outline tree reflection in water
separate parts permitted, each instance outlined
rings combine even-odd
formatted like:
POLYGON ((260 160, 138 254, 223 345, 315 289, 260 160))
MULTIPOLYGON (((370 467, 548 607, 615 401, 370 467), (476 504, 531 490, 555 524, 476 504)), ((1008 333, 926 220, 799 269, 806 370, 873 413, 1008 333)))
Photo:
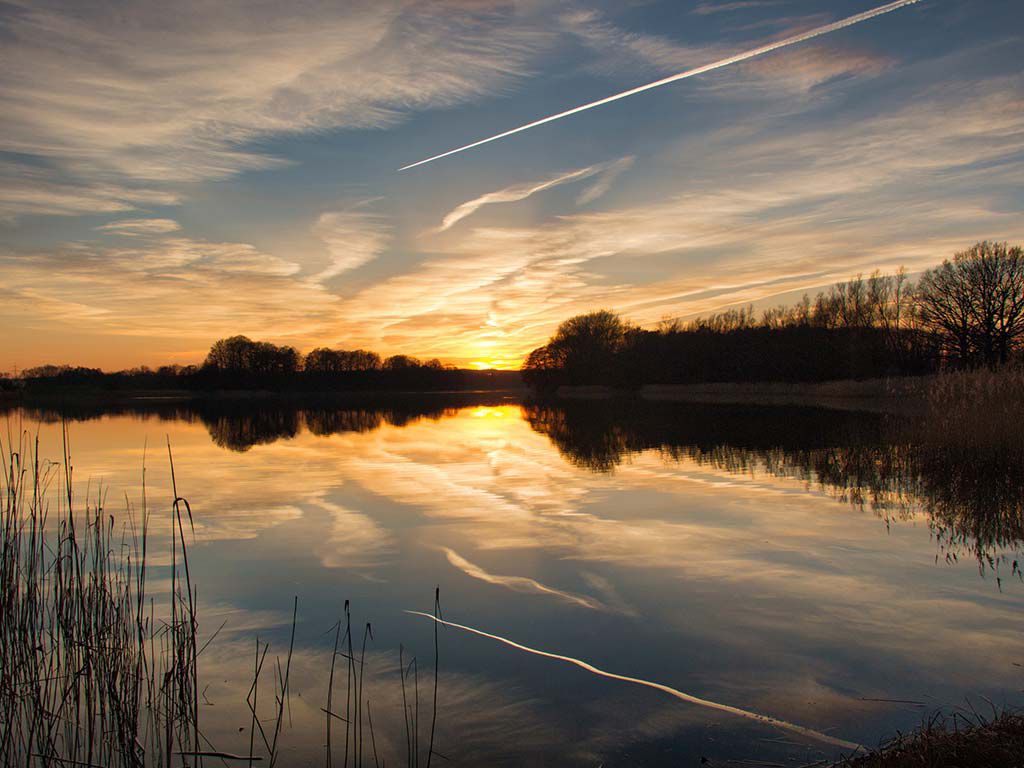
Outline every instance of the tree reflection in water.
POLYGON ((637 453, 656 450, 669 462, 686 460, 735 474, 767 473, 772 476, 794 478, 857 507, 875 512, 889 522, 925 514, 939 548, 936 559, 957 560, 965 555, 975 557, 982 572, 1009 573, 1022 580, 1019 555, 1024 537, 1024 455, 1012 444, 974 445, 965 453, 963 440, 949 443, 931 440, 919 422, 903 417, 808 408, 723 405, 663 404, 627 400, 597 403, 587 402, 532 403, 523 406, 523 416, 533 429, 549 438, 570 463, 595 472, 608 473, 637 453))
MULTIPOLYGON (((938 559, 976 558, 980 569, 1023 579, 1019 565, 1024 532, 1024 440, 991 438, 999 432, 992 424, 971 431, 970 423, 984 418, 968 413, 962 419, 951 418, 945 404, 936 417, 909 418, 873 413, 786 406, 716 405, 654 402, 627 398, 598 401, 531 402, 522 406, 522 416, 532 429, 548 438, 566 460, 591 472, 608 473, 640 452, 657 451, 669 462, 687 460, 734 474, 764 473, 798 480, 857 507, 873 511, 888 522, 925 515, 939 547, 938 559)), ((136 418, 203 423, 216 445, 235 452, 297 436, 304 429, 317 436, 371 432, 386 425, 403 426, 421 419, 440 419, 468 406, 509 404, 506 396, 465 394, 368 398, 339 405, 338 401, 301 399, 203 399, 189 402, 157 401, 21 409, 29 420, 45 423, 129 414, 136 418)), ((1015 419, 1002 417, 1013 431, 1015 419)))

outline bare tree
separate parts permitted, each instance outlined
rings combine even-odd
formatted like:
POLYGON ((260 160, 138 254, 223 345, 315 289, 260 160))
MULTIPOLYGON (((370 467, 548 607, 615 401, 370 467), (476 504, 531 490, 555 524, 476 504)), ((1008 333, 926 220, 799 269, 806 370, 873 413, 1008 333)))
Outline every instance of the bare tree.
POLYGON ((952 261, 946 260, 938 267, 925 273, 919 284, 918 309, 922 324, 938 338, 945 354, 963 365, 994 365, 1006 363, 1024 339, 1024 251, 1019 247, 985 241, 955 255, 952 261))

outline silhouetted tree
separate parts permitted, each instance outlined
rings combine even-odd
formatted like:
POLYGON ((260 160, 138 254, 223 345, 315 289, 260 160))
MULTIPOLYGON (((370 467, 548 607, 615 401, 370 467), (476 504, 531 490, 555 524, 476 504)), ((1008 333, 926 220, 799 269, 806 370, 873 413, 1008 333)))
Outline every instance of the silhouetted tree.
POLYGON ((231 386, 278 387, 298 373, 301 358, 297 350, 289 346, 278 346, 268 342, 253 341, 244 336, 235 336, 219 340, 212 345, 201 372, 204 379, 218 386, 231 386))
POLYGON ((1005 364, 1024 339, 1024 251, 1019 247, 985 241, 977 244, 924 274, 919 283, 918 309, 923 326, 937 337, 945 356, 964 366, 1005 364))
POLYGON ((304 369, 307 373, 327 375, 360 372, 375 371, 381 368, 381 357, 375 353, 364 350, 335 350, 327 348, 316 348, 306 355, 304 369))
POLYGON ((547 344, 532 351, 528 356, 522 367, 522 374, 524 382, 529 386, 539 391, 551 391, 566 382, 564 366, 565 360, 562 350, 547 344))
POLYGON ((806 295, 795 305, 765 309, 758 320, 752 306, 731 309, 683 323, 679 318, 664 318, 653 332, 629 326, 610 311, 578 316, 563 323, 548 344, 531 352, 523 367, 524 382, 537 390, 550 390, 564 384, 611 384, 628 387, 655 384, 751 381, 823 381, 924 373, 934 369, 938 358, 929 334, 921 330, 914 307, 915 290, 902 269, 890 277, 875 271, 866 281, 862 276, 833 286, 812 300, 806 295))
POLYGON ((344 370, 342 359, 342 354, 338 351, 327 348, 315 348, 305 356, 303 368, 306 372, 322 374, 339 373, 344 370))
POLYGON ((358 350, 344 351, 341 352, 344 369, 350 371, 373 371, 381 369, 381 357, 376 353, 367 350, 357 349, 358 350))
POLYGON ((601 310, 591 313, 575 316, 563 322, 548 345, 560 356, 569 384, 610 383, 615 379, 616 354, 622 349, 628 327, 615 313, 605 310, 601 310))
POLYGON ((421 365, 420 361, 413 357, 401 354, 388 357, 383 362, 382 369, 386 371, 403 371, 420 367, 421 365))

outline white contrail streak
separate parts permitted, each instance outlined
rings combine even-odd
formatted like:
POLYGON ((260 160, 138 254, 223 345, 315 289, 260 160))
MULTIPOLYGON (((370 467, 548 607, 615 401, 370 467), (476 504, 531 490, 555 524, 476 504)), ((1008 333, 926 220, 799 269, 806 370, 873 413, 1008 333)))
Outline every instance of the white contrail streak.
POLYGON ((520 132, 655 88, 747 60, 839 30, 916 3, 921 0, 897 0, 881 6, 773 43, 747 51, 637 87, 546 117, 498 134, 402 167, 397 170, 403 171, 513 135, 520 132))
POLYGON ((835 737, 779 719, 731 706, 696 697, 663 684, 613 673, 602 670, 582 660, 536 649, 523 645, 506 638, 463 625, 441 619, 427 613, 407 610, 406 613, 425 617, 445 626, 459 629, 500 642, 509 646, 529 653, 570 663, 599 676, 652 688, 667 693, 672 696, 686 702, 732 714, 795 733, 817 741, 845 749, 856 750, 863 749, 862 745, 835 737))

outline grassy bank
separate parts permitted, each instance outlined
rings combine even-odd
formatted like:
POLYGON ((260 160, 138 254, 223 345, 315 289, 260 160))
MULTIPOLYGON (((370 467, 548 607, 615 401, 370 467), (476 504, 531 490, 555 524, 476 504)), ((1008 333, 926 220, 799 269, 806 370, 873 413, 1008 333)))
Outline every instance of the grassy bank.
POLYGON ((558 398, 573 400, 594 400, 636 396, 649 401, 760 405, 791 405, 863 411, 888 412, 920 411, 926 402, 927 392, 941 376, 924 376, 863 380, 845 380, 816 383, 761 382, 753 383, 736 383, 730 382, 672 385, 646 385, 635 391, 617 389, 607 386, 562 386, 555 392, 558 398))
POLYGON ((961 433, 988 443, 991 436, 1006 433, 1006 425, 1024 417, 1024 370, 1013 366, 995 371, 984 369, 975 371, 861 380, 842 380, 814 383, 765 382, 742 383, 728 382, 675 385, 647 385, 634 392, 603 386, 562 386, 556 392, 559 398, 588 400, 637 395, 643 399, 655 401, 734 404, 818 406, 850 410, 911 413, 920 415, 932 425, 931 434, 956 438, 961 433))
POLYGON ((717 383, 682 385, 649 385, 641 389, 641 396, 650 400, 779 405, 808 405, 847 409, 884 411, 903 410, 922 404, 926 393, 938 376, 925 376, 862 380, 846 380, 815 383, 788 383, 772 382, 750 383, 717 383))
POLYGON ((926 389, 927 418, 922 420, 919 427, 919 437, 924 443, 942 447, 945 451, 955 451, 967 457, 975 457, 980 450, 1003 456, 1024 454, 1024 374, 1024 368, 1008 368, 996 371, 984 369, 972 372, 952 373, 932 378, 926 389))
POLYGON ((844 761, 835 768, 1018 768, 1024 765, 1024 715, 1017 713, 1005 713, 990 720, 960 715, 933 718, 922 724, 921 728, 907 735, 900 735, 872 753, 844 761))

